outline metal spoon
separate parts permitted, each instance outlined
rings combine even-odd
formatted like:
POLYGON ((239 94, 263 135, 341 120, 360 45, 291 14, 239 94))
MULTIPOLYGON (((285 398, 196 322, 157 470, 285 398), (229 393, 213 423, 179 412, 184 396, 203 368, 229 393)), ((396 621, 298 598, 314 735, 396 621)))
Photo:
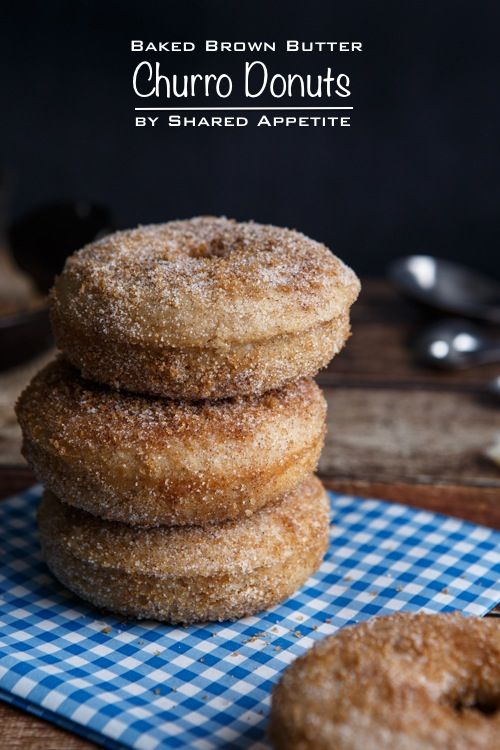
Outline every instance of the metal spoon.
POLYGON ((389 276, 391 280, 400 291, 420 302, 441 311, 496 323, 500 323, 500 283, 468 268, 445 260, 426 255, 415 255, 402 258, 393 263, 389 269, 389 276))
POLYGON ((417 355, 421 362, 436 368, 448 370, 461 369, 481 364, 500 362, 500 340, 493 339, 486 335, 476 326, 464 320, 449 319, 434 324, 425 329, 415 342, 415 348, 417 355))

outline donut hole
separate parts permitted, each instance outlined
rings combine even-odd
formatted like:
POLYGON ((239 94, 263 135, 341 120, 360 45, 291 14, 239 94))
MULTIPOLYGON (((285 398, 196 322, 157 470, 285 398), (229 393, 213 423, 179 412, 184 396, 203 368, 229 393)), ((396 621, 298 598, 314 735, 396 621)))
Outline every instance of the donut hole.
POLYGON ((189 257, 194 258, 221 258, 228 257, 235 248, 235 243, 229 243, 221 237, 217 237, 205 242, 203 242, 198 245, 192 246, 188 248, 189 257))
POLYGON ((267 253, 272 255, 278 247, 274 239, 259 239, 259 242, 249 245, 248 240, 242 235, 235 234, 229 238, 225 236, 216 236, 197 242, 190 241, 187 245, 186 251, 189 257, 194 258, 226 258, 235 253, 239 253, 251 250, 252 254, 258 253, 263 254, 267 253))

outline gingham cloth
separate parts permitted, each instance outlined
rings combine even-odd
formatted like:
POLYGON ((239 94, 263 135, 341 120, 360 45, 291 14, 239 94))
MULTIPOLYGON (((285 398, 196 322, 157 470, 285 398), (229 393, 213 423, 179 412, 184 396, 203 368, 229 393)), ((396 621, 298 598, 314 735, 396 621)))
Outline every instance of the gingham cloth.
POLYGON ((440 612, 458 609, 467 614, 482 615, 500 601, 500 533, 457 520, 393 504, 332 495, 331 547, 319 572, 291 599, 267 612, 238 622, 181 628, 146 622, 130 623, 101 613, 78 600, 54 580, 40 559, 34 515, 40 489, 36 488, 0 504, 3 563, 0 572, 0 697, 110 748, 153 750, 160 748, 264 748, 271 687, 285 667, 317 640, 346 625, 399 610, 440 612))

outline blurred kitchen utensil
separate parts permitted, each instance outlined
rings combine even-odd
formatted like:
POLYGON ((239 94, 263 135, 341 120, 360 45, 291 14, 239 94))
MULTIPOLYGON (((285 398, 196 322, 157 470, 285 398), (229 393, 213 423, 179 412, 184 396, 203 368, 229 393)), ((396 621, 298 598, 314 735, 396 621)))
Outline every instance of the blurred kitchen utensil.
POLYGON ((45 293, 50 289, 55 275, 61 271, 67 256, 84 245, 108 233, 114 229, 110 211, 103 205, 82 200, 73 202, 63 202, 44 204, 35 208, 18 219, 9 227, 7 235, 12 254, 18 266, 29 274, 35 281, 39 290, 45 293))
POLYGON ((112 230, 113 226, 110 211, 102 205, 81 201, 42 205, 34 209, 20 218, 7 229, 7 242, 0 243, 4 248, 5 268, 12 267, 15 274, 29 279, 28 288, 35 289, 32 304, 19 307, 17 313, 6 309, 6 314, 0 316, 0 370, 13 367, 49 347, 52 341, 47 307, 45 297, 53 282, 54 276, 62 269, 66 257, 74 251, 112 230))
POLYGON ((480 328, 465 320, 455 319, 446 319, 431 325, 424 330, 415 341, 415 350, 418 358, 422 363, 439 369, 448 370, 462 369, 482 364, 500 361, 500 341, 492 338, 483 332, 480 328))
POLYGON ((389 277, 396 287, 406 295, 423 304, 444 312, 496 323, 500 323, 500 283, 468 268, 452 262, 427 255, 412 255, 396 260, 389 268, 389 277))
POLYGON ((47 347, 51 342, 48 314, 43 296, 37 289, 33 280, 18 267, 10 251, 6 236, 6 222, 9 185, 8 175, 2 171, 0 175, 0 369, 5 369, 16 364, 26 357, 47 347))
POLYGON ((4 370, 17 365, 50 347, 52 342, 52 336, 49 321, 48 307, 44 306, 39 309, 8 316, 0 316, 0 370, 4 370))
POLYGON ((42 303, 43 299, 42 295, 38 292, 32 279, 18 267, 13 258, 6 243, 4 236, 0 235, 0 317, 16 314, 21 311, 26 311, 38 306, 42 303))

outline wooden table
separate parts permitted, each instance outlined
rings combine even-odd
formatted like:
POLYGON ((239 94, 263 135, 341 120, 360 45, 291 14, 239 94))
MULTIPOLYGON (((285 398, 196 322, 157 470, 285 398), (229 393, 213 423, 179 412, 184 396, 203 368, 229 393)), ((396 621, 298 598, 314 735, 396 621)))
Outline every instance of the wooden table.
MULTIPOLYGON (((382 281, 365 281, 362 296, 353 311, 353 335, 346 350, 318 377, 329 403, 328 434, 320 465, 320 475, 328 487, 338 491, 381 498, 446 513, 500 529, 500 468, 484 456, 484 451, 500 430, 500 406, 484 394, 484 383, 500 373, 500 366, 490 365, 455 374, 428 371, 415 363, 409 344, 429 316, 400 298, 382 281)), ((0 748, 7 750, 75 750, 96 746, 0 703, 0 748)), ((5 497, 30 485, 34 481, 30 469, 20 463, 0 468, 0 497, 5 497)))

